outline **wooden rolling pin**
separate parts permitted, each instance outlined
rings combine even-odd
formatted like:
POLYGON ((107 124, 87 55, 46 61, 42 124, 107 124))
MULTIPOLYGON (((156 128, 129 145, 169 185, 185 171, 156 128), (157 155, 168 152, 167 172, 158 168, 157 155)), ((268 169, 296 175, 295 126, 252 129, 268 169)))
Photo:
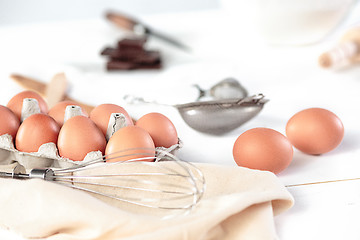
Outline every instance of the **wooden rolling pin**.
POLYGON ((351 29, 347 31, 336 46, 332 49, 320 55, 319 60, 319 66, 326 68, 332 68, 341 67, 357 63, 360 63, 360 27, 356 27, 351 29))

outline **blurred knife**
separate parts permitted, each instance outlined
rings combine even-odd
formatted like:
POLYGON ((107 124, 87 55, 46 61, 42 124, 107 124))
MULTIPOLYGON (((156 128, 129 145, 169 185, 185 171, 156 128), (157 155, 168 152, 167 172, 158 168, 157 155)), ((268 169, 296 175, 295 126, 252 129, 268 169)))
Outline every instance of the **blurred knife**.
MULTIPOLYGON (((89 113, 91 112, 94 107, 94 106, 89 105, 82 103, 79 102, 71 98, 65 94, 66 95, 52 96, 47 96, 46 94, 51 92, 52 93, 55 91, 54 87, 60 89, 67 85, 64 81, 65 75, 61 73, 56 75, 55 75, 49 85, 46 84, 28 77, 16 74, 13 74, 9 77, 25 89, 30 90, 37 92, 41 95, 46 98, 51 98, 52 104, 54 104, 53 100, 54 101, 67 100, 75 102, 77 104, 83 108, 89 113), (51 88, 49 86, 50 84, 51 88)), ((60 93, 63 91, 57 91, 60 93)))
POLYGON ((153 36, 158 38, 179 48, 188 52, 191 52, 191 49, 187 46, 171 37, 168 36, 158 32, 159 31, 155 31, 148 26, 136 19, 127 15, 120 13, 108 12, 105 17, 116 25, 122 28, 133 32, 139 34, 144 34, 147 36, 153 36))

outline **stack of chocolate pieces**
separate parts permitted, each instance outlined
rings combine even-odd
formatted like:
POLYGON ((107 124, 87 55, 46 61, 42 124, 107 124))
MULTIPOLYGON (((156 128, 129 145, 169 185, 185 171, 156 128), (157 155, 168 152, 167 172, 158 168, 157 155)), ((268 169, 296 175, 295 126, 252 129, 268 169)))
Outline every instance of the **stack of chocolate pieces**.
POLYGON ((108 47, 104 49, 101 53, 101 55, 108 56, 109 60, 107 63, 107 70, 121 70, 144 69, 159 69, 162 67, 161 60, 160 51, 152 51, 144 49, 144 45, 146 41, 146 38, 124 38, 117 43, 117 48, 112 48, 108 47))

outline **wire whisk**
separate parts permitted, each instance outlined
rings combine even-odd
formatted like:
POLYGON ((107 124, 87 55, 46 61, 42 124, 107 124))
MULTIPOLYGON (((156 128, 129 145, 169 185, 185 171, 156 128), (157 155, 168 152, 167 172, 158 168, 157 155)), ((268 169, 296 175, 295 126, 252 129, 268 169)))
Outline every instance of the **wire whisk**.
POLYGON ((19 164, 14 168, 12 172, 0 172, 0 177, 22 179, 40 178, 44 180, 62 184, 69 187, 87 192, 98 198, 118 207, 135 212, 153 213, 162 215, 169 216, 169 210, 184 212, 188 212, 195 207, 202 197, 205 190, 205 179, 201 171, 191 163, 183 161, 174 155, 166 151, 160 149, 156 149, 154 158, 154 149, 140 149, 129 149, 85 162, 73 167, 64 169, 47 168, 43 169, 34 169, 27 171, 23 166, 19 164), (109 162, 109 160, 118 160, 115 162, 109 162), (122 161, 122 159, 129 159, 122 161))

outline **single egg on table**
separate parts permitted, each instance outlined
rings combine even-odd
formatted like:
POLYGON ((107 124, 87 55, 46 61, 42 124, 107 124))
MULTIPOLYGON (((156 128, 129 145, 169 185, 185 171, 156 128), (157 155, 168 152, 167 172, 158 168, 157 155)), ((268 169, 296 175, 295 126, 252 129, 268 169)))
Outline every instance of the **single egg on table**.
POLYGON ((253 169, 270 171, 276 174, 279 173, 288 167, 292 160, 293 156, 293 147, 289 140, 281 133, 269 128, 253 128, 241 134, 236 140, 233 147, 233 157, 238 166, 246 167, 253 169))
POLYGON ((336 148, 342 141, 344 134, 344 127, 339 117, 330 111, 322 108, 310 108, 301 111, 292 116, 287 123, 286 128, 286 134, 290 141, 294 146, 296 148, 305 153, 316 155, 328 152, 336 148))

